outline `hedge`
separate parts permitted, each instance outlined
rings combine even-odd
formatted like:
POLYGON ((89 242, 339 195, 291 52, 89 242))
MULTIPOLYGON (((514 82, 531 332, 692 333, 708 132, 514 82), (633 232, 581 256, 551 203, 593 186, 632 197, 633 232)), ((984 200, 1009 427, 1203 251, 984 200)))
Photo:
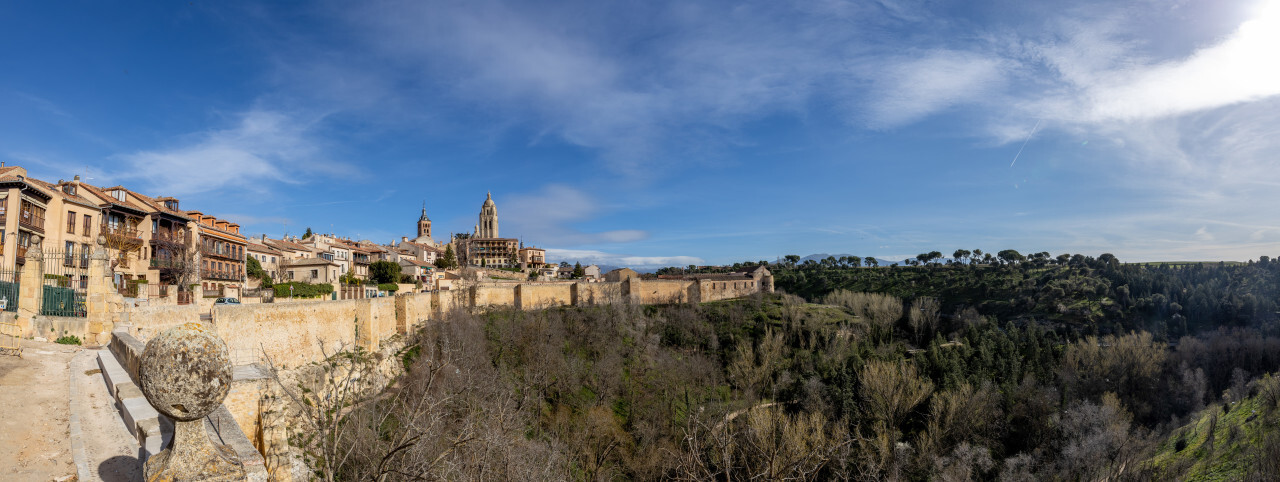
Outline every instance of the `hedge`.
POLYGON ((315 297, 327 295, 333 292, 335 288, 330 284, 313 284, 294 281, 296 282, 279 283, 275 283, 272 287, 276 297, 288 297, 291 293, 290 287, 292 287, 292 296, 297 297, 315 297))
POLYGON ((398 285, 394 283, 382 283, 377 285, 380 291, 386 291, 393 292, 398 290, 398 285))

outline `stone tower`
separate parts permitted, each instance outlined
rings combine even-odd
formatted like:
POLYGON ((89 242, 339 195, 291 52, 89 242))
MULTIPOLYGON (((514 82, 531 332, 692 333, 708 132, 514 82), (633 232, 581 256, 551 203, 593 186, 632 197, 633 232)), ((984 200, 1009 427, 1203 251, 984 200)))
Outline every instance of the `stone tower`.
POLYGON ((425 207, 425 201, 424 201, 421 215, 417 227, 417 235, 418 239, 429 238, 431 237, 431 221, 428 216, 425 207))
POLYGON ((489 192, 486 199, 482 205, 481 211, 479 217, 479 223, 477 227, 477 237, 482 238, 499 238, 498 218, 495 204, 489 192))

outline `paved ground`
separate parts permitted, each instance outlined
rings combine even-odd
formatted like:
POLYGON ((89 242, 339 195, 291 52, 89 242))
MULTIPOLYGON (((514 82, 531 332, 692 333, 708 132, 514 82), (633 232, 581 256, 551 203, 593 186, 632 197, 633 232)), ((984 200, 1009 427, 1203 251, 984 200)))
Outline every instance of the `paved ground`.
POLYGON ((119 417, 96 363, 97 350, 23 340, 23 358, 0 354, 0 480, 33 481, 68 480, 77 473, 72 446, 70 411, 74 408, 80 428, 78 436, 83 448, 88 479, 111 482, 141 480, 137 443, 119 417))
POLYGON ((0 354, 0 480, 31 481, 47 481, 77 474, 71 450, 69 424, 69 402, 68 363, 81 348, 69 346, 23 340, 23 358, 0 354))
MULTIPOLYGON (((71 375, 76 386, 76 396, 73 405, 79 417, 90 479, 108 482, 142 481, 139 458, 140 452, 136 439, 128 430, 115 407, 104 378, 98 371, 97 350, 85 350, 71 361, 71 375)), ((103 352, 109 354, 104 347, 103 352)))

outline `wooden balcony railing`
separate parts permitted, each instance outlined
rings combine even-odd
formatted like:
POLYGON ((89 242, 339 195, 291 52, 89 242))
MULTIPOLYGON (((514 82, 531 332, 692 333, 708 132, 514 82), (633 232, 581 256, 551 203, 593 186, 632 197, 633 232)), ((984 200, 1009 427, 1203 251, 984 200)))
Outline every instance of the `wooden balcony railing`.
POLYGON ((160 230, 153 233, 151 239, 151 244, 180 244, 185 245, 188 241, 186 234, 173 231, 160 230))
POLYGON ((110 242, 131 244, 132 243, 141 244, 142 241, 138 229, 129 227, 123 224, 111 224, 105 223, 101 225, 101 233, 108 238, 110 242))
POLYGON ((19 224, 21 226, 43 234, 44 232, 44 217, 43 213, 36 211, 20 211, 19 224))

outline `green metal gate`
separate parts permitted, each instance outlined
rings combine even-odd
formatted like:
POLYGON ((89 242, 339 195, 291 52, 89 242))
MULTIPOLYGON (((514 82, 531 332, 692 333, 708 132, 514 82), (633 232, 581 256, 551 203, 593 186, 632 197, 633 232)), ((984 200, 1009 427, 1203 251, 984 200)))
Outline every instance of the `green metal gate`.
POLYGON ((0 306, 2 306, 4 311, 15 312, 17 311, 19 296, 19 271, 15 269, 0 269, 0 306))
POLYGON ((52 316, 85 317, 87 313, 85 302, 88 280, 87 263, 82 263, 74 251, 49 251, 44 253, 43 272, 43 300, 40 314, 52 316))

